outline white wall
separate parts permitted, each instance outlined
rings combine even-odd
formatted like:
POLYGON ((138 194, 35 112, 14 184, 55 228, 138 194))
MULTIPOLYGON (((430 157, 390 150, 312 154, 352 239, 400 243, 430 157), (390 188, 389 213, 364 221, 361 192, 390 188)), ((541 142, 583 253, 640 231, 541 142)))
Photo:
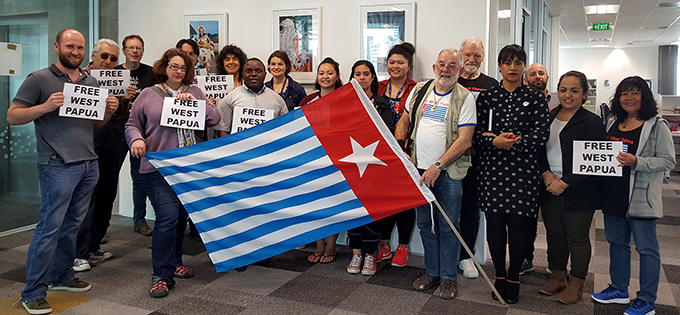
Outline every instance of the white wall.
MULTIPOLYGON (((258 57, 265 61, 272 51, 273 21, 271 10, 322 6, 322 18, 321 59, 329 55, 341 64, 341 78, 346 83, 353 63, 360 58, 360 6, 366 4, 383 4, 390 1, 380 0, 308 1, 302 0, 277 1, 271 0, 245 1, 223 0, 197 0, 189 2, 178 0, 152 1, 119 0, 119 42, 128 34, 140 34, 145 41, 144 63, 151 64, 160 57, 165 50, 174 46, 178 40, 184 37, 183 15, 228 12, 228 42, 238 45, 251 57, 258 57)), ((416 3, 416 50, 414 79, 418 81, 425 77, 433 77, 432 66, 440 50, 444 48, 458 48, 462 40, 469 36, 477 36, 487 42, 487 11, 488 1, 442 0, 421 0, 416 3)), ((119 192, 120 215, 132 216, 132 194, 127 161, 121 173, 119 192)), ((422 244, 416 228, 411 244, 413 253, 422 253, 422 244)), ((478 242, 477 253, 485 254, 485 242, 478 242)), ((149 205, 149 217, 154 216, 149 205)))
MULTIPOLYGON (((559 57, 559 75, 563 74, 568 71, 573 70, 581 71, 590 79, 597 79, 597 104, 608 103, 615 90, 619 82, 628 76, 637 75, 643 78, 652 80, 652 92, 657 94, 658 78, 658 50, 655 46, 648 48, 625 48, 621 49, 605 48, 561 49, 559 57), (609 88, 604 88, 604 79, 609 80, 610 84, 609 88)), ((559 78, 550 78, 556 83, 559 78)))

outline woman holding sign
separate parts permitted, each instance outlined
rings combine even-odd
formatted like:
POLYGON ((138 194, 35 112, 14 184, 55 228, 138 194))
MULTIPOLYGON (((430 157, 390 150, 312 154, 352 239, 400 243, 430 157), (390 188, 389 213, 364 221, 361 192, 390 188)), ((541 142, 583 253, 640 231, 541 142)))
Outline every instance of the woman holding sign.
POLYGON ((480 93, 477 100, 477 125, 474 140, 478 149, 479 161, 478 175, 479 187, 478 196, 480 209, 485 212, 487 223, 487 239, 495 270, 496 279, 495 286, 501 295, 508 303, 513 304, 518 301, 520 284, 519 274, 528 247, 534 240, 530 232, 536 222, 539 208, 540 172, 538 164, 539 152, 544 151, 549 131, 548 126, 548 107, 545 97, 537 90, 522 84, 522 76, 526 62, 526 54, 522 47, 515 45, 508 45, 501 50, 498 57, 498 65, 503 77, 501 84, 480 93), (510 261, 506 271, 506 243, 509 247, 510 261))
POLYGON ((600 181, 595 176, 575 175, 572 169, 574 149, 572 144, 576 140, 592 140, 599 141, 606 140, 606 134, 601 119, 581 106, 586 102, 589 87, 586 76, 579 71, 569 71, 561 77, 558 83, 558 97, 561 104, 549 113, 550 135, 546 150, 541 153, 541 169, 544 187, 541 197, 541 211, 547 234, 548 255, 550 259, 552 274, 548 282, 538 290, 541 294, 552 295, 564 290, 558 297, 559 301, 566 304, 576 303, 581 297, 591 255, 591 246, 589 234, 594 211, 600 207, 599 193, 600 181), (566 266, 571 255, 571 275, 568 284, 566 278, 566 266))
POLYGON ((178 48, 166 50, 161 59, 154 64, 153 71, 159 83, 142 91, 137 98, 126 127, 126 137, 132 155, 141 159, 140 170, 144 186, 155 212, 156 219, 152 243, 153 285, 149 292, 150 296, 157 298, 167 296, 169 289, 175 285, 174 277, 187 278, 193 276, 193 270, 182 265, 182 243, 187 220, 187 213, 174 192, 154 166, 144 157, 145 153, 187 146, 202 141, 194 133, 194 129, 201 130, 200 126, 192 129, 184 128, 176 126, 194 126, 191 122, 184 124, 177 122, 183 119, 168 118, 161 121, 165 108, 175 109, 177 103, 188 108, 172 112, 193 113, 185 115, 186 121, 197 120, 195 112, 200 112, 200 107, 205 107, 205 118, 201 117, 207 126, 214 126, 221 120, 217 110, 198 87, 189 86, 193 81, 194 74, 189 56, 178 48))
POLYGON ((632 234, 640 260, 639 290, 633 305, 626 310, 626 314, 653 314, 659 282, 660 266, 660 255, 656 232, 656 219, 663 217, 662 188, 664 173, 670 171, 676 164, 673 143, 668 122, 657 115, 657 107, 649 87, 643 79, 637 76, 632 76, 624 79, 617 87, 611 102, 612 116, 607 125, 608 140, 623 142, 623 151, 615 157, 623 169, 623 177, 604 177, 602 206, 606 239, 610 245, 610 274, 611 284, 601 292, 591 295, 595 301, 602 303, 629 304, 628 286, 630 281, 631 257, 630 241, 632 234))

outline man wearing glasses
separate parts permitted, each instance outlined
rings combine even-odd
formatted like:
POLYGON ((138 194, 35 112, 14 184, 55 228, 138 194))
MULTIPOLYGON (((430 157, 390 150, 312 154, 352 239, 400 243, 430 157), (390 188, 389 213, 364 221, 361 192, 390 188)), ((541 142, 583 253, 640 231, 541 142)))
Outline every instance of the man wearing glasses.
MULTIPOLYGON (((398 123, 395 136, 399 143, 409 142, 410 158, 421 174, 420 184, 429 186, 442 208, 457 229, 460 214, 462 191, 462 181, 470 164, 470 149, 476 122, 476 112, 475 99, 471 93, 457 82, 463 62, 462 54, 457 49, 444 49, 439 54, 433 68, 435 79, 427 82, 418 83, 406 101, 405 111, 398 123)), ((417 223, 423 243, 426 273, 415 281, 412 286, 416 290, 425 291, 438 285, 434 295, 444 299, 454 299, 457 295, 457 265, 460 253, 460 243, 452 229, 436 206, 428 204, 416 207, 417 223)))
POLYGON ((259 58, 250 58, 246 63, 243 70, 243 84, 232 91, 223 99, 217 102, 217 107, 221 116, 221 122, 213 128, 219 131, 220 136, 224 136, 241 130, 250 126, 233 126, 232 121, 235 115, 245 114, 251 116, 255 111, 244 111, 243 108, 260 109, 264 110, 255 112, 264 116, 274 118, 287 113, 288 111, 285 101, 275 92, 271 89, 265 87, 264 82, 266 75, 264 63, 259 58))
MULTIPOLYGON (((140 91, 155 84, 155 77, 151 66, 141 63, 144 52, 144 42, 141 36, 132 34, 125 37, 122 42, 123 50, 126 60, 124 64, 114 67, 114 69, 125 69, 130 70, 130 85, 128 88, 129 95, 121 99, 122 105, 129 109, 132 107, 133 103, 140 91)), ((149 226, 145 220, 146 212, 146 200, 147 196, 144 190, 139 172, 140 160, 130 155, 130 162, 131 174, 133 182, 133 198, 134 212, 133 216, 134 224, 134 232, 138 233, 145 236, 151 236, 153 231, 149 226)))
MULTIPOLYGON (((112 257, 112 253, 101 250, 100 243, 105 236, 108 229, 114 202, 117 193, 118 175, 127 152, 124 134, 124 125, 129 115, 129 110, 124 106, 119 106, 109 121, 101 129, 94 131, 94 148, 98 157, 99 179, 94 190, 87 214, 79 230, 76 241, 76 257, 72 268, 75 272, 90 270, 90 262, 98 262, 112 257)), ((119 48, 118 44, 110 39, 101 39, 95 44, 91 55, 92 61, 85 70, 88 74, 92 70, 113 69, 118 60, 119 48)), ((119 104, 119 99, 115 97, 108 97, 113 101, 119 104)))
MULTIPOLYGON (((462 41, 460 51, 463 56, 463 67, 461 71, 458 83, 470 91, 476 99, 480 92, 490 88, 498 84, 496 80, 480 72, 480 68, 485 58, 485 52, 483 42, 479 37, 471 36, 462 41)), ((475 244, 479 228, 480 216, 480 211, 477 205, 477 167, 478 163, 477 158, 473 152, 472 159, 472 165, 463 181, 463 193, 460 220, 460 232, 462 237, 465 242, 474 253, 475 244)), ((478 271, 471 257, 462 249, 460 260, 458 267, 462 270, 464 278, 474 279, 479 277, 478 271)))

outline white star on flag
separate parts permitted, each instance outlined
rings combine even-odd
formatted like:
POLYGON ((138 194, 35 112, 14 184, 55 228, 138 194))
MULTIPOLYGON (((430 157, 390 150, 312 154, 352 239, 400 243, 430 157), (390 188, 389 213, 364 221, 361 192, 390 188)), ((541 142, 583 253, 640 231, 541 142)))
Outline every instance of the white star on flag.
POLYGON ((363 148, 357 141, 350 137, 353 153, 339 160, 340 162, 355 163, 358 167, 360 174, 361 178, 366 169, 369 164, 376 164, 380 165, 387 166, 384 162, 377 158, 373 155, 377 147, 379 140, 363 148))

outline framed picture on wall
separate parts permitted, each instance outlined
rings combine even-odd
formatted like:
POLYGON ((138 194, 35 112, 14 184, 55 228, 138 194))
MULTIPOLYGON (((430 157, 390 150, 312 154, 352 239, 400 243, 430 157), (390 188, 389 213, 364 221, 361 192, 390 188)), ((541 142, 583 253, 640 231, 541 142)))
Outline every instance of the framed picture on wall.
POLYGON ((387 70, 387 55, 390 49, 395 45, 405 42, 409 42, 415 46, 415 15, 416 6, 415 2, 373 5, 363 5, 360 7, 361 17, 361 58, 370 61, 374 64, 379 80, 383 80, 389 77, 387 70))
POLYGON ((199 46, 198 64, 198 68, 206 69, 207 71, 212 73, 216 72, 215 62, 221 48, 228 43, 227 26, 228 13, 222 13, 220 14, 198 14, 184 15, 184 31, 183 38, 194 40, 199 46))
POLYGON ((273 23, 272 50, 280 50, 286 52, 290 59, 291 63, 291 69, 290 76, 300 83, 313 83, 315 79, 315 69, 320 62, 321 50, 321 7, 314 7, 310 8, 273 10, 273 23))

